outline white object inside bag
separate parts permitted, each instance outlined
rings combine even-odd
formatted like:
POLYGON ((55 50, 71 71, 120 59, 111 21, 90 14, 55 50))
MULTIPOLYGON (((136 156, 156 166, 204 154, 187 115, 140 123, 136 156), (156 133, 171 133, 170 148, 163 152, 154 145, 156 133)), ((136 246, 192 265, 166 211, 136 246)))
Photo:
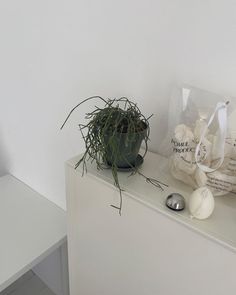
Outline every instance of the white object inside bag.
MULTIPOLYGON (((223 195, 232 192, 236 193, 236 131, 230 132, 228 126, 229 121, 228 116, 230 112, 228 112, 228 98, 226 102, 220 101, 220 97, 205 91, 190 87, 187 92, 182 89, 182 92, 174 92, 180 95, 176 97, 183 100, 181 101, 182 108, 178 107, 175 119, 173 119, 170 125, 173 131, 169 128, 169 132, 163 146, 165 149, 168 141, 172 143, 172 154, 170 158, 170 171, 174 177, 188 184, 194 189, 205 186, 209 188, 214 195, 223 195)), ((235 102, 230 107, 230 111, 234 106, 236 116, 236 106, 235 102)), ((171 110, 173 115, 174 102, 171 102, 171 110)), ((234 120, 231 115, 230 121, 231 127, 234 120)), ((180 102, 176 101, 176 105, 180 102)))

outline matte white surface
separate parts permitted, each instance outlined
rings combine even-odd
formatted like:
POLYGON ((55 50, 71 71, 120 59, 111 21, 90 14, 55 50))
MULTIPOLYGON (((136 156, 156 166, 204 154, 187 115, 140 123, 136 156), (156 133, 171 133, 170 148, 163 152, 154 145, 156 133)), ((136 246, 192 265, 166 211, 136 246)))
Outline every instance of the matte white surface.
POLYGON ((0 292, 0 295, 55 295, 35 274, 31 271, 29 271, 19 279, 7 288, 4 291, 0 292))
MULTIPOLYGON (((143 178, 139 175, 136 175, 128 177, 131 173, 119 173, 119 177, 121 185, 127 195, 132 198, 159 212, 208 237, 236 252, 236 233, 235 229, 236 225, 236 199, 235 195, 229 194, 227 196, 219 197, 215 197, 215 209, 211 217, 203 221, 190 218, 190 213, 188 209, 188 203, 189 197, 192 192, 191 188, 174 179, 169 175, 168 168, 168 160, 160 155, 148 152, 143 165, 142 164, 141 172, 145 175, 163 182, 170 186, 162 192, 150 184, 147 184, 143 178), (173 212, 165 206, 166 197, 173 192, 181 193, 185 197, 186 203, 186 210, 179 212, 173 212)), ((99 181, 113 186, 114 182, 111 173, 109 169, 104 171, 98 171, 95 167, 88 164, 88 175, 84 176, 94 177, 99 181)), ((74 165, 80 159, 80 155, 67 162, 73 170, 74 165)), ((79 177, 81 174, 80 167, 77 172, 79 177)))
POLYGON ((7 166, 0 170, 8 171, 54 202, 65 209, 64 179, 63 166, 65 160, 83 151, 83 144, 76 124, 83 122, 84 112, 91 109, 88 105, 83 107, 74 115, 64 131, 59 131, 60 126, 69 110, 78 102, 91 95, 98 94, 108 97, 128 96, 137 102, 145 115, 154 113, 155 117, 151 118, 151 149, 157 151, 159 142, 165 134, 167 115, 167 106, 171 90, 176 83, 185 82, 226 95, 236 96, 236 60, 235 56, 236 48, 236 0, 121 0, 117 1, 103 0, 42 0, 38 1, 26 0, 1 0, 0 5, 0 34, 1 38, 0 57, 0 165, 7 166))
POLYGON ((0 233, 1 237, 0 248, 0 292, 23 274, 34 266, 58 247, 66 240, 66 216, 64 211, 51 202, 46 199, 12 176, 8 175, 0 178, 0 233))
POLYGON ((149 152, 141 170, 147 175, 169 183, 170 187, 163 192, 147 183, 137 175, 130 177, 125 173, 119 174, 121 184, 124 189, 122 217, 120 217, 116 209, 111 208, 110 204, 119 205, 119 195, 113 184, 110 170, 99 172, 89 166, 87 175, 81 178, 81 171, 74 171, 74 165, 78 157, 68 162, 67 168, 68 232, 70 283, 71 295, 94 295, 98 294, 109 295, 131 294, 144 295, 168 294, 197 295, 234 295, 236 288, 235 274, 236 270, 236 234, 235 230, 236 220, 236 199, 232 196, 217 198, 216 203, 216 210, 210 219, 204 221, 190 220, 188 210, 181 213, 174 213, 164 206, 165 197, 171 192, 176 191, 183 193, 187 201, 191 190, 165 174, 164 159, 149 152))
POLYGON ((57 295, 69 295, 69 289, 68 266, 68 261, 67 244, 65 241, 61 246, 48 256, 41 262, 34 267, 33 270, 40 279, 57 295))

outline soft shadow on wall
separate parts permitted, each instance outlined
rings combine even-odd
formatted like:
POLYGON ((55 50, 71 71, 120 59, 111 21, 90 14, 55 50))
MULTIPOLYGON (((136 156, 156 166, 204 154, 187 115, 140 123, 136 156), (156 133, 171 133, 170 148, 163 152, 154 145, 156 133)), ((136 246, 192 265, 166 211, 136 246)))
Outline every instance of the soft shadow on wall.
POLYGON ((0 129, 0 177, 4 175, 8 174, 9 170, 10 160, 6 149, 4 144, 4 140, 0 129))

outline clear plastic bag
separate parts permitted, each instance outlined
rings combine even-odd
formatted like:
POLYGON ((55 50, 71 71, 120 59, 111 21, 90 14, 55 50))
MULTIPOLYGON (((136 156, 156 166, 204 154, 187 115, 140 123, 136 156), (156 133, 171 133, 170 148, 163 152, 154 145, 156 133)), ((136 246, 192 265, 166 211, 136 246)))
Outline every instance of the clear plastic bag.
POLYGON ((236 131, 229 130, 228 123, 228 116, 236 107, 234 99, 226 98, 220 96, 203 90, 185 85, 181 88, 176 88, 170 101, 169 116, 168 133, 162 145, 161 149, 162 153, 170 158, 170 171, 173 177, 189 185, 194 189, 204 186, 206 186, 212 191, 213 195, 223 195, 229 192, 236 193, 236 131))

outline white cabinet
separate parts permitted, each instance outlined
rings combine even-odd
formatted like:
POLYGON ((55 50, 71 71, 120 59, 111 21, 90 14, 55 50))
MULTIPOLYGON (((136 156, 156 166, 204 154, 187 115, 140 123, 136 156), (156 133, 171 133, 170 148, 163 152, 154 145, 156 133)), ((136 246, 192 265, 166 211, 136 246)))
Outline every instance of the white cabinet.
POLYGON ((142 172, 147 175, 166 182, 170 185, 164 192, 149 184, 139 175, 129 177, 129 173, 120 173, 120 181, 124 190, 122 216, 119 216, 118 211, 110 206, 112 204, 119 205, 119 194, 114 187, 110 170, 97 171, 95 167, 89 165, 87 174, 82 177, 81 170, 74 170, 74 164, 79 160, 79 156, 67 162, 66 169, 68 217, 68 236, 70 287, 71 295, 177 295, 209 295, 236 294, 236 200, 231 196, 217 198, 215 212, 210 219, 203 221, 191 220, 187 209, 181 213, 172 212, 164 206, 165 197, 172 191, 181 192, 187 200, 191 189, 173 180, 165 172, 164 167, 166 160, 155 154, 148 153, 142 168, 142 172))

